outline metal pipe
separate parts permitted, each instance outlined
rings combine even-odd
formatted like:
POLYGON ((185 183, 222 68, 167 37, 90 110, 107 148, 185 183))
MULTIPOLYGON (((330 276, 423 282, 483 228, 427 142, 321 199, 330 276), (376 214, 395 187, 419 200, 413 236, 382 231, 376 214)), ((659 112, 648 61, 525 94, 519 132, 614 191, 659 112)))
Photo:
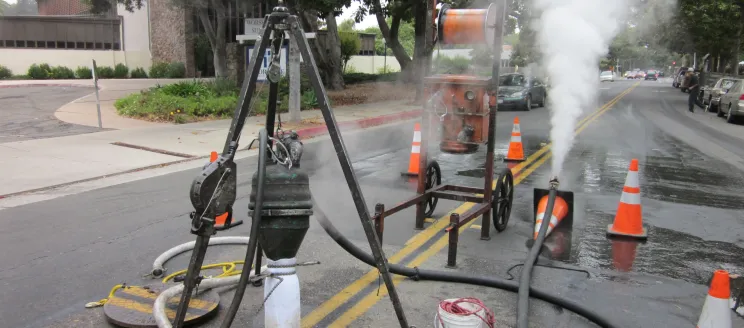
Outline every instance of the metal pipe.
MULTIPOLYGON (((519 283, 517 311, 517 328, 528 328, 529 291, 530 287, 533 268, 546 237, 550 223, 550 219, 544 219, 541 225, 536 239, 525 261, 519 283)), ((549 218, 552 214, 557 194, 558 181, 556 177, 550 180, 550 187, 548 197, 548 202, 545 211, 545 216, 549 218)))

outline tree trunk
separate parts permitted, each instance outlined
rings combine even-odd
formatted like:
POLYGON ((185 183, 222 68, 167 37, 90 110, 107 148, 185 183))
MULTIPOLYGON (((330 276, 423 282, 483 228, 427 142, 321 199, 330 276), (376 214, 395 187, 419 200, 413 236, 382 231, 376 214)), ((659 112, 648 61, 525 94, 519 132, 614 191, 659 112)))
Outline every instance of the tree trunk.
POLYGON ((399 41, 398 37, 398 33, 402 16, 393 14, 391 24, 389 27, 383 13, 380 0, 373 0, 373 7, 375 14, 381 33, 385 39, 388 47, 390 47, 400 66, 402 72, 406 70, 411 62, 411 59, 406 52, 405 49, 399 41))
MULTIPOLYGON (((744 23, 740 22, 734 49, 733 54, 734 65, 733 66, 734 70, 733 75, 738 76, 740 71, 739 69, 740 55, 741 43, 742 35, 742 31, 744 28, 744 23)), ((744 7, 742 10, 742 14, 744 15, 744 7)))
POLYGON ((207 8, 203 7, 196 9, 197 14, 204 29, 208 40, 212 49, 213 57, 213 62, 215 69, 215 76, 218 78, 223 78, 227 76, 227 53, 225 35, 226 26, 225 7, 218 1, 212 1, 213 6, 217 16, 216 20, 217 30, 214 29, 214 24, 209 17, 207 8))
POLYGON ((327 88, 333 90, 341 90, 345 88, 343 77, 343 67, 341 55, 340 42, 336 19, 333 13, 329 13, 325 18, 327 27, 326 46, 325 51, 328 53, 327 62, 328 73, 327 88))

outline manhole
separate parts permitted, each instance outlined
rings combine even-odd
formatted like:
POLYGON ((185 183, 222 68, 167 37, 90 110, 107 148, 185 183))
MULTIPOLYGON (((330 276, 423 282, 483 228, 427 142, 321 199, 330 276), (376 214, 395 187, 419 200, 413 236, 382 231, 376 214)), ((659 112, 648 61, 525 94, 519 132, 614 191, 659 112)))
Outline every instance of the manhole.
MULTIPOLYGON (((131 328, 158 328, 152 313, 152 308, 156 298, 162 291, 174 285, 160 285, 127 287, 117 290, 111 298, 103 306, 104 313, 108 321, 117 326, 131 328)), ((185 320, 185 325, 191 325, 200 322, 216 312, 220 301, 219 294, 212 289, 205 291, 199 291, 190 301, 185 320)), ((170 298, 166 304, 166 314, 170 320, 174 320, 180 297, 181 296, 170 298)))

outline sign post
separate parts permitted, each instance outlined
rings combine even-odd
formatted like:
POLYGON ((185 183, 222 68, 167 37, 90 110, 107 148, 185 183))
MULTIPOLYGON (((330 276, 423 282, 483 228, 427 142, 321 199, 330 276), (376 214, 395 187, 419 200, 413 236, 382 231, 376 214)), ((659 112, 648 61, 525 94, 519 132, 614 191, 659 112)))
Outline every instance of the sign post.
MULTIPOLYGON (((301 121, 301 71, 300 73, 302 58, 298 46, 293 38, 290 38, 289 48, 283 46, 281 56, 280 64, 282 77, 286 75, 287 67, 287 60, 289 63, 289 122, 297 123, 301 121)), ((236 35, 236 40, 242 43, 257 39, 261 30, 264 18, 244 18, 245 35, 236 35)), ((263 65, 257 78, 257 81, 266 81, 266 74, 270 61, 271 52, 269 48, 263 58, 263 65)), ((246 61, 248 61, 254 48, 253 46, 249 46, 246 52, 246 61)), ((307 39, 315 38, 316 33, 304 33, 307 39)), ((248 62, 245 66, 248 67, 248 62)))
POLYGON ((96 61, 93 58, 92 63, 92 73, 94 84, 96 98, 97 112, 98 123, 98 127, 102 129, 102 122, 101 115, 100 102, 98 86, 98 78, 96 73, 97 69, 96 61))

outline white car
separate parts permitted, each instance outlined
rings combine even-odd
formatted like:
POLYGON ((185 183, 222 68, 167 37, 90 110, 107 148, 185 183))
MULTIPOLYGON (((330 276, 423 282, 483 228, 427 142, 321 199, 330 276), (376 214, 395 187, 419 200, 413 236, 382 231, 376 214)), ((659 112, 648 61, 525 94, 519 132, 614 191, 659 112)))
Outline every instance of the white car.
POLYGON ((614 82, 614 75, 612 71, 602 71, 600 75, 600 81, 602 82, 607 81, 614 82))

